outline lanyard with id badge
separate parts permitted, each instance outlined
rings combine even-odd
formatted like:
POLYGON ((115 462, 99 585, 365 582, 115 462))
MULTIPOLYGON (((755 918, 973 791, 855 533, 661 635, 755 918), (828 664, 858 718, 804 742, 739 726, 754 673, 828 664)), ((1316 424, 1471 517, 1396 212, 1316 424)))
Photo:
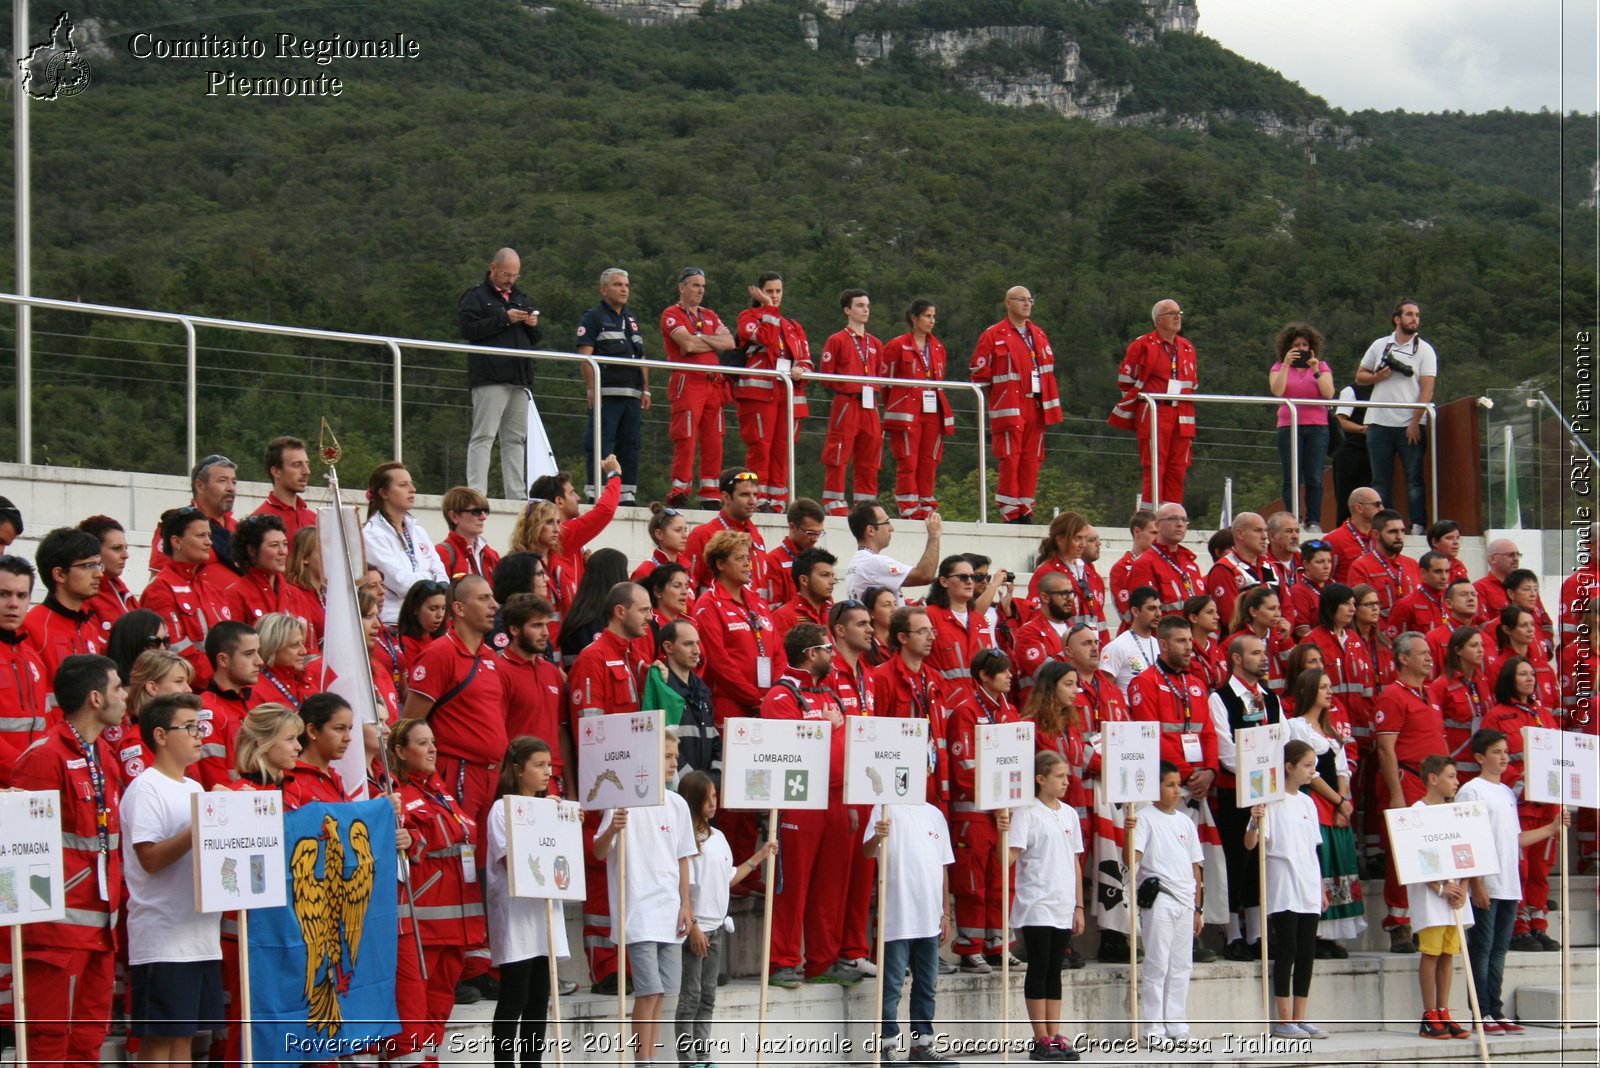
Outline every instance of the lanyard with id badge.
POLYGON ((765 690, 771 688, 773 682, 771 657, 766 652, 762 633, 764 625, 759 615, 746 607, 745 611, 757 645, 756 678, 758 688, 765 690))
POLYGON ((96 864, 98 892, 102 901, 110 902, 109 874, 108 861, 110 849, 109 824, 110 813, 107 800, 105 775, 100 763, 96 745, 88 742, 70 720, 64 720, 76 739, 84 755, 96 806, 97 859, 96 864))
MULTIPOLYGON (((925 414, 935 414, 938 410, 937 390, 926 388, 921 391, 921 412, 925 414)), ((931 339, 924 342, 920 352, 923 372, 926 380, 933 380, 934 374, 931 359, 931 339)))
POLYGON ((423 786, 419 785, 419 789, 443 808, 447 814, 453 817, 461 828, 463 837, 459 847, 463 873, 463 882, 470 884, 477 883, 475 847, 471 840, 471 831, 467 817, 460 811, 446 792, 434 793, 423 786))
POLYGON ((1183 755, 1186 763, 1197 766, 1203 759, 1203 751, 1199 730, 1191 731, 1193 725, 1192 714, 1192 702, 1187 689, 1180 683, 1175 683, 1158 661, 1156 665, 1159 674, 1170 693, 1182 703, 1184 717, 1183 722, 1183 730, 1180 736, 1183 748, 1183 755))
MULTIPOLYGON (((870 364, 870 347, 863 345, 862 339, 852 333, 851 338, 856 347, 863 374, 871 374, 873 369, 870 364)), ((870 410, 875 408, 875 391, 873 386, 869 384, 863 384, 860 396, 863 409, 870 410)))

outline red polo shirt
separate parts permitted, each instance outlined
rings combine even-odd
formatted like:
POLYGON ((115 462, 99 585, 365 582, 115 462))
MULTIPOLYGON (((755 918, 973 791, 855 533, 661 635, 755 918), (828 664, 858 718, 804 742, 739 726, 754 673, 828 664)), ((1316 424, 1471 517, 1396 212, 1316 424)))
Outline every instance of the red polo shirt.
POLYGON ((430 644, 410 671, 409 690, 435 703, 428 717, 440 755, 487 766, 502 760, 508 746, 504 694, 490 642, 481 641, 476 652, 470 651, 453 629, 430 644), (440 708, 438 702, 453 691, 458 691, 440 708))
POLYGON ((1377 698, 1374 725, 1375 734, 1396 734, 1396 759, 1420 779, 1420 763, 1430 754, 1446 754, 1447 746, 1443 713, 1437 701, 1424 689, 1414 689, 1397 680, 1383 689, 1377 698))
POLYGON ((293 506, 285 505, 269 492, 268 496, 251 515, 272 515, 277 517, 283 524, 291 545, 298 531, 304 527, 313 527, 317 525, 317 512, 306 504, 302 497, 296 495, 293 506))

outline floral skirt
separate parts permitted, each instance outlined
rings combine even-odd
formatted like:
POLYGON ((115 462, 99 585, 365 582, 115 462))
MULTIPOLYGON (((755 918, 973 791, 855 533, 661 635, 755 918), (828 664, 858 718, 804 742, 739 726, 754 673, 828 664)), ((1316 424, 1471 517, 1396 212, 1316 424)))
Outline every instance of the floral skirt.
POLYGON ((1322 912, 1316 937, 1327 940, 1346 940, 1358 937, 1367 927, 1354 832, 1350 827, 1337 827, 1325 824, 1321 828, 1322 846, 1320 853, 1322 864, 1323 886, 1329 896, 1329 907, 1322 912))

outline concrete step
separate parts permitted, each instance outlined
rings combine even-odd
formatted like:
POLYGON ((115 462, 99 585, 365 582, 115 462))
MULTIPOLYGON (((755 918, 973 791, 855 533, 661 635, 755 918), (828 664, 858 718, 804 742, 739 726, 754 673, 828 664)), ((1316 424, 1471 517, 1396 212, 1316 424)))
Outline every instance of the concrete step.
MULTIPOLYGON (((1259 1063, 1291 1053, 1299 1063, 1358 1064, 1380 1060, 1441 1059, 1468 1060, 1476 1055, 1476 1044, 1431 1042, 1414 1034, 1421 1010, 1416 957, 1358 953, 1343 961, 1317 961, 1309 1016, 1335 1036, 1328 1040, 1273 1044, 1262 1025, 1260 971, 1257 965, 1224 961, 1196 966, 1189 996, 1190 1027, 1202 1046, 1191 1055, 1212 1064, 1259 1063)), ((865 1052, 876 1030, 873 983, 869 980, 851 989, 827 984, 770 990, 767 1032, 769 1064, 834 1064, 872 1058, 865 1052)), ((1124 966, 1093 964, 1064 976, 1063 1028, 1115 1064, 1137 1058, 1117 1045, 1130 1039, 1128 969, 1124 966)), ((963 1063, 998 1060, 1005 1009, 1000 975, 940 977, 935 1022, 962 1049, 952 1054, 963 1063)), ((735 979, 719 990, 713 1037, 716 1063, 726 1066, 754 1061, 760 986, 749 979, 735 979)), ((562 1000, 563 1034, 573 1057, 603 1063, 617 1052, 616 1000, 583 993, 562 1000)), ((458 1007, 440 1053, 443 1060, 466 1064, 488 1056, 492 1003, 458 1007)), ((1564 1050, 1581 1052, 1592 1065, 1597 1035, 1592 1028, 1575 1032, 1530 1031, 1529 1036, 1494 1037, 1495 1058, 1549 1057, 1564 1050)), ((1521 1010, 1519 990, 1548 988, 1557 977, 1558 960, 1519 954, 1508 957, 1504 984, 1508 999, 1521 1010)), ((1022 996, 1023 968, 1012 971, 1009 1034, 1015 1060, 1022 1060, 1028 1034, 1022 996)), ((1600 977, 1600 952, 1582 948, 1568 953, 1575 990, 1590 990, 1600 977)), ((1465 980, 1458 961, 1451 1005, 1456 1020, 1470 1020, 1465 980)), ((675 1012, 675 999, 666 1001, 664 1016, 669 1022, 675 1012)), ((1541 1018, 1549 1018, 1547 1002, 1540 1005, 1541 1018)))
POLYGON ((1572 985, 1568 993, 1568 1014, 1563 1017, 1560 985, 1525 985, 1517 989, 1515 1002, 1518 1019, 1531 1026, 1560 1027, 1562 1019, 1568 1019, 1576 1026, 1590 1026, 1595 1024, 1600 1003, 1600 987, 1572 985))
MULTIPOLYGON (((1569 877, 1568 890, 1569 915, 1560 911, 1560 877, 1552 877, 1549 919, 1551 937, 1573 946, 1600 946, 1600 911, 1597 907, 1597 886, 1600 882, 1595 875, 1575 875, 1569 877)), ((1357 939, 1345 943, 1347 949, 1374 952, 1388 951, 1389 938, 1382 928, 1382 922, 1388 911, 1383 898, 1383 880, 1367 879, 1362 884, 1368 929, 1357 939)))

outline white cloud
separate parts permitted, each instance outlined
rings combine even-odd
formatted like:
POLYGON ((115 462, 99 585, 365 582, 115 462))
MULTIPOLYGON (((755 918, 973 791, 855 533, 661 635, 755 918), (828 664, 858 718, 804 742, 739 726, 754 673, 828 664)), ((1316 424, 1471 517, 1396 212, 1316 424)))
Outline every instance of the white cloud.
POLYGON ((1334 105, 1348 110, 1483 111, 1502 109, 1596 112, 1600 107, 1597 97, 1597 5, 1591 0, 1199 0, 1199 31, 1239 54, 1274 68, 1334 105))

